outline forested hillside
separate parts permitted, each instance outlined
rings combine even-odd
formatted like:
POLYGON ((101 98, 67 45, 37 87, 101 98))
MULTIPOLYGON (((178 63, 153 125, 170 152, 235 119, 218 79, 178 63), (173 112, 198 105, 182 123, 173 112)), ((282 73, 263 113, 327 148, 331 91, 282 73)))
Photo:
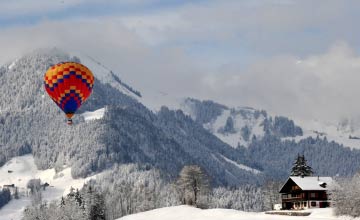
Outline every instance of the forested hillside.
POLYGON ((204 101, 188 98, 182 103, 182 109, 196 121, 200 125, 215 135, 241 152, 245 161, 252 166, 262 171, 266 175, 265 179, 287 179, 293 163, 298 154, 304 154, 316 175, 327 176, 351 176, 360 170, 360 151, 355 149, 351 149, 333 141, 329 141, 325 136, 311 137, 303 137, 299 141, 291 140, 294 137, 303 135, 302 128, 295 124, 293 120, 282 116, 271 116, 264 110, 257 110, 249 107, 233 108, 208 100, 204 101))

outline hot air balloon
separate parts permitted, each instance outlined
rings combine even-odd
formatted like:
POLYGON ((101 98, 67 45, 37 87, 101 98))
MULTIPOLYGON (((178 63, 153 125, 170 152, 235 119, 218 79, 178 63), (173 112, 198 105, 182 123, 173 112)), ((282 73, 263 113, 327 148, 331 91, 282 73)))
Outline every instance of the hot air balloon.
POLYGON ((94 77, 91 71, 85 66, 79 63, 73 62, 63 62, 58 64, 51 66, 44 75, 44 79, 45 89, 50 97, 60 108, 66 115, 67 119, 67 122, 70 126, 72 123, 72 117, 76 111, 87 99, 90 95, 92 91, 94 81, 94 77))

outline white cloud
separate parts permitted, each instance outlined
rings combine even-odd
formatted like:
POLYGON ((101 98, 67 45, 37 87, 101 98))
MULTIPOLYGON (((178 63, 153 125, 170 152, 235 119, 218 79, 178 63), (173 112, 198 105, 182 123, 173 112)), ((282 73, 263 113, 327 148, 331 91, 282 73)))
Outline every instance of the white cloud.
POLYGON ((190 96, 195 98, 210 99, 233 106, 251 106, 265 109, 277 114, 308 118, 316 118, 335 121, 343 117, 358 117, 360 110, 356 97, 360 90, 357 83, 360 79, 360 58, 355 49, 360 43, 360 32, 352 27, 357 16, 352 13, 358 6, 356 2, 352 4, 353 8, 335 1, 327 1, 327 4, 309 1, 250 1, 245 3, 241 1, 215 1, 210 4, 199 5, 191 4, 153 14, 145 14, 122 16, 113 16, 92 18, 86 17, 61 21, 43 21, 30 27, 17 27, 0 30, 0 64, 39 47, 57 47, 86 54, 96 58, 120 74, 123 80, 142 92, 145 96, 152 92, 161 92, 178 97, 190 96), (217 49, 222 49, 224 58, 232 56, 240 62, 245 56, 237 56, 236 51, 245 49, 250 53, 246 57, 255 57, 251 66, 244 66, 234 62, 225 63, 217 69, 213 69, 212 60, 204 63, 205 69, 198 66, 199 60, 187 52, 192 46, 208 42, 207 48, 211 48, 214 53, 205 55, 212 57, 222 56, 217 49), (227 53, 222 46, 235 50, 227 53), (315 7, 320 10, 314 14, 315 7))
POLYGON ((360 7, 360 2, 354 1, 345 2, 333 0, 325 1, 281 1, 277 0, 269 1, 244 1, 231 0, 227 1, 211 1, 205 4, 187 4, 171 10, 159 11, 155 14, 146 14, 134 15, 124 21, 127 26, 132 28, 144 38, 153 44, 175 44, 190 47, 194 44, 211 43, 215 46, 227 46, 242 50, 250 51, 250 55, 265 56, 269 55, 294 54, 305 55, 312 53, 324 52, 330 45, 340 40, 346 41, 353 46, 360 45, 360 31, 356 29, 356 21, 360 19, 360 14, 356 12, 360 7))
POLYGON ((345 43, 337 43, 325 53, 306 57, 299 62, 299 58, 290 56, 275 57, 253 64, 250 68, 245 71, 239 71, 235 68, 223 68, 218 71, 222 74, 209 75, 204 82, 210 89, 208 94, 217 100, 225 102, 229 104, 234 103, 241 103, 242 105, 253 106, 266 109, 277 114, 288 115, 294 117, 301 117, 307 119, 318 119, 335 122, 342 118, 356 118, 360 116, 360 103, 356 101, 360 90, 358 83, 360 80, 360 57, 345 43))
POLYGON ((102 20, 94 19, 86 20, 53 22, 49 21, 43 22, 35 26, 25 28, 19 27, 0 31, 0 48, 2 48, 0 55, 0 64, 16 58, 37 48, 50 47, 58 47, 66 51, 79 53, 93 57, 100 61, 118 73, 122 79, 140 91, 146 96, 149 92, 156 93, 162 92, 167 93, 171 96, 190 96, 198 90, 196 83, 200 81, 201 74, 190 59, 186 55, 181 48, 174 47, 158 48, 150 47, 133 31, 126 28, 120 20, 115 18, 103 18, 102 20))

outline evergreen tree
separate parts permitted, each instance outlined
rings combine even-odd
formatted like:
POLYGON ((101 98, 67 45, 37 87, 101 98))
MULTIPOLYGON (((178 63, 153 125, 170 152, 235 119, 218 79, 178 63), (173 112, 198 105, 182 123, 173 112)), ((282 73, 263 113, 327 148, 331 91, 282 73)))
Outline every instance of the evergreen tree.
POLYGON ((75 201, 77 202, 78 206, 80 206, 81 207, 83 202, 82 199, 82 197, 78 189, 76 189, 75 196, 75 201))
POLYGON ((9 189, 5 188, 3 188, 0 192, 0 208, 7 204, 11 199, 11 194, 9 189))
POLYGON ((61 197, 60 207, 63 208, 65 206, 65 202, 64 197, 61 197))
POLYGON ((291 173, 291 176, 300 176, 302 177, 307 176, 311 176, 313 173, 312 168, 306 164, 306 161, 304 155, 300 156, 299 154, 295 162, 294 163, 291 173))

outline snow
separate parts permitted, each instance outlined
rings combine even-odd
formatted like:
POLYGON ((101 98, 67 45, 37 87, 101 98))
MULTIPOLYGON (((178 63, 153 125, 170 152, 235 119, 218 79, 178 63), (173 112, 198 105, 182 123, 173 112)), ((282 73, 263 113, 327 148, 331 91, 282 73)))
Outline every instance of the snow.
POLYGON ((259 174, 262 172, 260 171, 252 168, 242 164, 240 164, 224 156, 222 156, 223 159, 228 162, 232 164, 241 169, 251 172, 255 174, 259 174))
POLYGON ((328 190, 334 183, 333 179, 330 177, 313 177, 315 176, 307 177, 303 177, 292 176, 294 177, 289 177, 303 190, 328 190), (326 188, 321 187, 321 186, 319 185, 323 183, 326 183, 326 188))
POLYGON ((235 210, 225 209, 213 209, 203 210, 188 206, 177 206, 175 207, 168 207, 145 212, 140 213, 123 217, 117 220, 190 220, 188 219, 195 220, 314 220, 319 219, 336 220, 340 220, 351 219, 344 217, 336 217, 332 215, 332 208, 316 209, 306 210, 312 212, 310 216, 289 216, 271 215, 263 213, 256 213, 239 211, 235 210))
POLYGON ((46 188, 46 190, 42 192, 44 201, 50 201, 55 199, 59 199, 62 195, 67 195, 71 187, 80 189, 83 185, 85 183, 96 176, 89 177, 85 179, 73 179, 71 176, 71 168, 67 168, 56 174, 55 169, 38 170, 34 162, 34 159, 32 155, 24 155, 26 156, 15 157, 5 164, 4 166, 0 167, 0 186, 14 184, 18 187, 20 196, 19 200, 13 199, 6 205, 0 209, 0 220, 7 220, 11 219, 16 220, 21 218, 23 210, 26 206, 30 204, 30 199, 27 195, 27 191, 26 187, 27 183, 30 179, 39 179, 40 177, 42 183, 47 182, 50 186, 46 188), (12 170, 12 173, 7 172, 12 170))
POLYGON ((101 109, 96 110, 92 112, 87 111, 81 114, 84 117, 85 121, 93 120, 97 119, 101 119, 104 115, 105 112, 105 108, 101 108, 101 109))
POLYGON ((16 65, 17 60, 16 60, 12 62, 8 67, 9 71, 10 70, 16 65))
POLYGON ((204 125, 204 128, 210 131, 221 140, 226 143, 235 148, 240 144, 241 145, 247 147, 249 144, 253 135, 254 135, 258 138, 264 137, 264 130, 262 124, 265 118, 262 114, 256 119, 253 114, 254 110, 244 107, 240 107, 235 110, 240 111, 247 112, 249 116, 245 116, 242 114, 237 112, 235 113, 230 110, 224 110, 222 114, 216 118, 213 122, 208 123, 204 125), (232 117, 234 123, 234 127, 235 133, 223 133, 219 132, 219 129, 223 128, 226 124, 228 117, 232 117), (244 140, 241 134, 241 129, 246 126, 249 128, 251 133, 249 137, 249 141, 244 140))
POLYGON ((326 122, 321 122, 317 120, 300 120, 294 119, 295 123, 300 126, 303 130, 303 136, 292 137, 282 138, 284 140, 293 140, 297 142, 303 139, 310 137, 316 138, 318 136, 322 138, 326 137, 328 141, 333 141, 342 144, 346 147, 349 147, 355 149, 360 149, 360 139, 350 139, 349 136, 360 137, 360 130, 349 129, 346 127, 341 126, 334 123, 326 122))

